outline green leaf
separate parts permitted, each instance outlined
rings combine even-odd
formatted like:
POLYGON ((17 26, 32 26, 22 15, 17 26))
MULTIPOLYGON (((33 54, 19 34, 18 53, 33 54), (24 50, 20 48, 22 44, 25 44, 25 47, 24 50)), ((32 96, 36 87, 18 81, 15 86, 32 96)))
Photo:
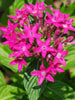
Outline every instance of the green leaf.
POLYGON ((45 92, 44 90, 44 95, 50 99, 51 100, 74 100, 75 98, 75 92, 72 87, 71 87, 67 84, 63 82, 59 81, 55 81, 54 83, 49 83, 47 86, 45 92))
MULTIPOLYGON (((10 85, 0 85, 0 100, 23 100, 22 97, 24 94, 23 95, 24 92, 25 91, 17 87, 10 85)), ((27 100, 27 99, 26 98, 26 100, 27 100)))
POLYGON ((2 16, 1 18, 1 22, 3 25, 7 25, 7 21, 8 21, 7 15, 15 15, 15 9, 23 9, 21 8, 25 6, 24 5, 25 1, 23 0, 15 0, 14 2, 6 11, 2 16))
POLYGON ((3 73, 0 71, 0 85, 6 84, 5 81, 3 73))
POLYGON ((44 87, 45 83, 44 83, 40 86, 38 86, 38 77, 34 76, 30 76, 26 73, 25 72, 24 82, 24 86, 27 92, 29 99, 30 100, 38 100, 38 99, 43 91, 43 90, 45 86, 44 87))
POLYGON ((39 86, 38 83, 38 77, 36 76, 31 76, 30 73, 33 69, 37 69, 37 67, 38 59, 35 60, 29 65, 27 70, 26 71, 24 75, 24 86, 27 92, 29 100, 38 100, 38 99, 40 96, 44 89, 46 84, 45 81, 44 81, 42 85, 39 86))
POLYGON ((9 53, 0 46, 0 63, 2 64, 13 71, 16 72, 18 71, 18 69, 17 65, 14 66, 10 65, 10 62, 14 59, 12 58, 8 58, 9 54, 9 53))
POLYGON ((68 61, 67 62, 67 66, 63 68, 65 69, 63 70, 66 70, 70 68, 75 68, 75 55, 73 59, 72 58, 68 61))

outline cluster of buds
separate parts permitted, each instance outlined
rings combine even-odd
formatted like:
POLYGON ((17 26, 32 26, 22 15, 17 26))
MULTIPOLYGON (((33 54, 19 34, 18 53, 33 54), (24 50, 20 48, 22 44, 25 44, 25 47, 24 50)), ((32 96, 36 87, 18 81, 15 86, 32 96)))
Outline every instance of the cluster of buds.
POLYGON ((9 45, 9 47, 13 52, 8 56, 10 57, 14 57, 14 60, 9 64, 14 65, 18 64, 18 67, 19 73, 22 69, 23 63, 26 67, 27 65, 27 63, 24 58, 27 57, 33 57, 33 56, 38 58, 41 59, 41 63, 40 67, 37 71, 33 71, 32 70, 31 75, 35 76, 39 76, 38 82, 39 86, 43 82, 45 78, 49 81, 54 82, 54 78, 52 76, 56 74, 58 73, 56 72, 64 72, 64 70, 61 66, 60 68, 61 65, 66 66, 66 62, 64 58, 68 53, 68 51, 64 51, 65 46, 68 45, 75 44, 73 33, 71 37, 69 30, 74 31, 75 31, 75 28, 73 27, 72 26, 73 18, 69 18, 70 15, 69 14, 65 14, 60 12, 59 9, 55 10, 51 5, 45 6, 45 4, 44 2, 40 3, 37 1, 35 5, 31 4, 32 3, 26 4, 25 4, 23 8, 20 10, 16 9, 15 13, 15 17, 14 15, 8 15, 9 18, 12 18, 12 24, 10 20, 8 20, 8 27, 0 27, 0 30, 4 31, 5 33, 3 36, 3 38, 6 38, 6 41, 1 44, 5 45, 9 45), (50 8, 52 14, 46 11, 46 8, 50 8), (49 66, 46 68, 44 61, 48 63, 49 66), (30 21, 30 17, 34 18, 33 19, 33 22, 30 21), (66 40, 65 38, 66 36, 66 40))

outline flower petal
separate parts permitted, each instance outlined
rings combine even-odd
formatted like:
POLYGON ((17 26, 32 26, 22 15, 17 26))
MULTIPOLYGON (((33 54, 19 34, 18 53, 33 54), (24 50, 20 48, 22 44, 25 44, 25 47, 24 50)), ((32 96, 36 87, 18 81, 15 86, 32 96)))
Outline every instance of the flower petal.
POLYGON ((63 49, 63 45, 60 43, 58 47, 58 51, 62 51, 63 49))
POLYGON ((59 60, 62 65, 63 63, 63 66, 66 66, 66 62, 62 56, 59 60))
POLYGON ((18 65, 18 67, 19 73, 22 69, 23 63, 21 61, 18 65))
POLYGON ((14 65, 18 64, 17 61, 14 60, 10 62, 10 65, 14 65))
POLYGON ((33 71, 32 70, 31 75, 36 76, 40 76, 41 72, 42 71, 33 71))
POLYGON ((48 46, 50 44, 51 38, 49 38, 45 41, 45 45, 48 46))
POLYGON ((68 53, 68 51, 63 51, 62 54, 63 57, 67 55, 68 53))
POLYGON ((41 75, 38 80, 38 85, 41 85, 42 84, 44 80, 44 76, 41 75))
POLYGON ((54 80, 52 76, 48 74, 47 76, 46 74, 46 79, 49 81, 54 82, 54 80))
POLYGON ((55 69, 59 72, 64 72, 64 69, 60 67, 58 67, 55 69))

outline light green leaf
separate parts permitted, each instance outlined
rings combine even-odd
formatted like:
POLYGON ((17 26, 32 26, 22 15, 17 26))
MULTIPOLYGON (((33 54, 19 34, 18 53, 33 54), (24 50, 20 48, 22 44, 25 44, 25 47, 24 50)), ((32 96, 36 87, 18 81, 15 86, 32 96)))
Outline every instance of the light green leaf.
POLYGON ((55 81, 54 83, 49 83, 47 86, 45 92, 44 90, 44 95, 50 99, 51 100, 74 100, 75 98, 75 92, 72 87, 71 87, 67 84, 63 82, 59 81, 55 81))
POLYGON ((24 100, 22 98, 24 91, 23 90, 18 88, 14 86, 8 85, 0 85, 0 100, 24 100))
POLYGON ((12 58, 8 58, 9 54, 9 53, 0 46, 0 63, 2 64, 13 71, 16 72, 18 71, 18 66, 16 65, 14 66, 10 65, 10 62, 14 59, 12 58))
POLYGON ((5 81, 4 77, 2 72, 0 70, 0 85, 6 84, 5 81))

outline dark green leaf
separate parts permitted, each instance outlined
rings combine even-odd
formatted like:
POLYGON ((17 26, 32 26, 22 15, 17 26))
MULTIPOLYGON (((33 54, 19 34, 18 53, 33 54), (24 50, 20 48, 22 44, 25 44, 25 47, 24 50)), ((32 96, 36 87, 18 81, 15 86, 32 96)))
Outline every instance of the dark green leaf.
POLYGON ((0 70, 0 85, 1 85, 5 84, 5 80, 2 72, 0 70))
POLYGON ((49 83, 47 86, 46 90, 44 91, 44 95, 50 99, 51 100, 74 100, 75 98, 75 92, 72 87, 71 87, 67 84, 63 82, 59 81, 55 81, 54 83, 49 83))

